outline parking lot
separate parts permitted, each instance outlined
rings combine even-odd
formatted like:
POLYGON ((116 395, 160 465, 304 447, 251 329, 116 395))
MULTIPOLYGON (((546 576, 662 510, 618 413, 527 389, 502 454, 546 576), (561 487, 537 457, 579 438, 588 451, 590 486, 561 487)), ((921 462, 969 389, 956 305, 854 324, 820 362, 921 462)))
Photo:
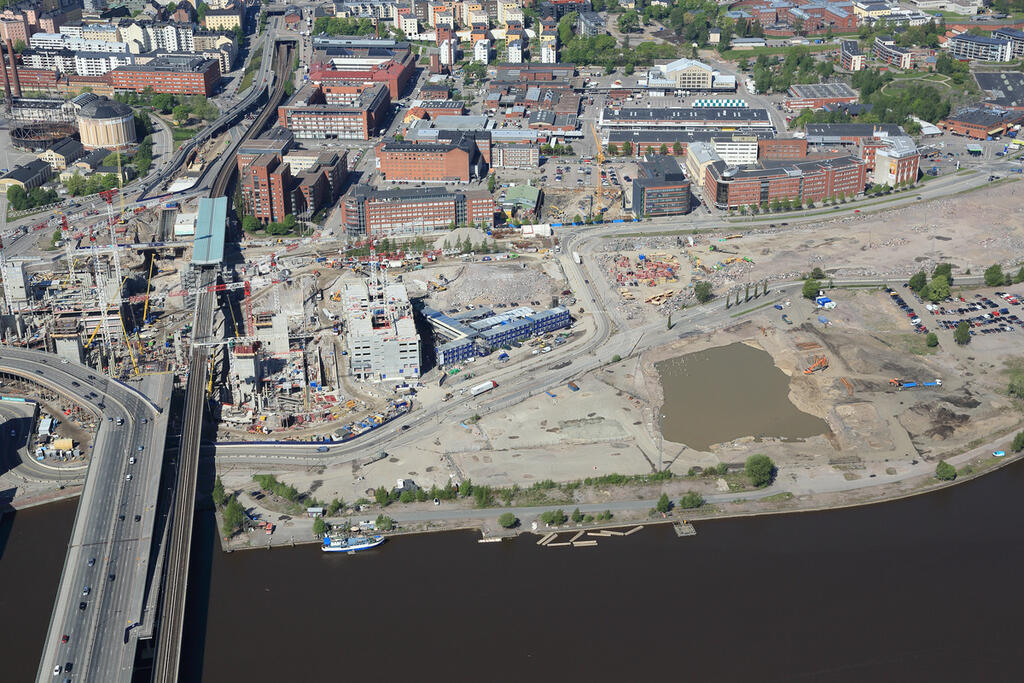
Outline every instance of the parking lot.
POLYGON ((902 310, 916 333, 927 334, 930 330, 915 308, 919 306, 932 317, 933 324, 939 329, 954 330, 963 322, 968 323, 971 336, 1018 332, 1024 323, 1012 307, 1023 306, 1021 295, 1007 292, 997 291, 990 296, 978 293, 971 296, 948 296, 940 303, 928 303, 904 283, 902 293, 890 288, 885 288, 894 304, 902 310), (956 316, 947 318, 939 316, 956 316))

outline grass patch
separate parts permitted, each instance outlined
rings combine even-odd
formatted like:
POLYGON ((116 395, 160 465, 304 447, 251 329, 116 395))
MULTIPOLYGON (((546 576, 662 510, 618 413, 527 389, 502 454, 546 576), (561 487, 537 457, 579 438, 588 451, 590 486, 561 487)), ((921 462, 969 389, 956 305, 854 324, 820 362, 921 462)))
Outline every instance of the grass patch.
POLYGON ((760 502, 771 503, 786 502, 793 499, 794 495, 789 492, 783 492, 764 498, 760 499, 760 502))
POLYGON ((767 307, 772 306, 780 300, 769 301, 749 309, 739 312, 732 314, 730 317, 734 318, 742 316, 747 314, 767 307))
POLYGON ((57 249, 57 243, 61 238, 61 231, 62 230, 58 229, 53 232, 49 245, 43 248, 44 251, 52 251, 57 249))
POLYGON ((926 335, 922 334, 906 334, 900 336, 901 341, 908 352, 912 354, 922 356, 935 354, 939 347, 930 348, 926 344, 926 335))
POLYGON ((246 67, 243 73, 242 78, 236 92, 240 92, 252 85, 256 73, 260 68, 262 60, 262 52, 253 55, 246 67))

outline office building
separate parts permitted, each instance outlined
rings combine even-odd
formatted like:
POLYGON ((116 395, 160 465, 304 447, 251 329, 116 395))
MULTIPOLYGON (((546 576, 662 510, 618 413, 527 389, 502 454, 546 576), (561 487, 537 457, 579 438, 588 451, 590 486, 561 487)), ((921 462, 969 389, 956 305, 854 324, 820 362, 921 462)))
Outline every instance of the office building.
POLYGON ((690 183, 675 157, 649 154, 637 166, 637 176, 632 183, 632 211, 636 217, 649 217, 689 214, 691 200, 690 183))
POLYGON ((703 195, 706 202, 720 209, 736 209, 752 205, 761 206, 776 201, 820 202, 826 198, 842 195, 854 196, 863 192, 866 182, 866 167, 861 159, 847 156, 820 160, 786 161, 762 161, 755 165, 743 167, 730 166, 721 160, 714 161, 707 166, 705 173, 703 195))
POLYGON ((325 86, 307 85, 302 88, 284 105, 278 107, 278 124, 292 132, 297 139, 348 139, 367 140, 374 137, 387 120, 391 102, 387 86, 381 83, 366 85, 343 85, 325 86))
POLYGON ((444 188, 413 188, 379 191, 364 185, 355 185, 342 199, 342 223, 349 237, 363 238, 367 236, 378 238, 432 233, 456 226, 473 225, 488 229, 493 227, 495 208, 491 194, 485 190, 465 191, 451 191, 444 188))
POLYGON ((210 96, 221 77, 219 61, 188 55, 158 57, 143 65, 137 64, 120 67, 110 72, 110 82, 115 89, 142 92, 148 88, 157 93, 210 96))

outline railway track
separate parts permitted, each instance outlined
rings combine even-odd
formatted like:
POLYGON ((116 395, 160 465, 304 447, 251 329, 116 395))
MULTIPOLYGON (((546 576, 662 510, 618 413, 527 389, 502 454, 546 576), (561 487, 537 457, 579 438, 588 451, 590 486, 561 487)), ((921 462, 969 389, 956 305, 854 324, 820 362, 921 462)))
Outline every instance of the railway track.
MULTIPOLYGON (((217 281, 218 267, 203 268, 199 281, 199 288, 193 330, 193 345, 189 359, 189 375, 185 399, 184 419, 175 478, 175 497, 171 514, 171 529, 162 591, 157 650, 154 665, 153 680, 157 683, 176 683, 179 679, 181 646, 187 596, 187 589, 199 456, 199 445, 201 440, 210 348, 202 344, 213 336, 215 294, 206 290, 217 281)), ((235 155, 240 144, 258 135, 276 112, 276 108, 284 94, 286 78, 278 78, 266 106, 254 123, 225 157, 211 189, 210 197, 224 197, 236 172, 235 155)), ((291 44, 282 43, 277 46, 273 66, 274 74, 290 73, 291 44)))
POLYGON ((254 138, 266 128, 267 124, 276 114, 278 104, 284 96, 285 88, 288 79, 279 74, 290 74, 291 43, 280 43, 276 48, 272 71, 280 76, 276 78, 274 88, 269 97, 267 105, 235 146, 233 150, 223 162, 210 191, 210 197, 224 197, 237 170, 234 160, 238 146, 243 143, 254 138))

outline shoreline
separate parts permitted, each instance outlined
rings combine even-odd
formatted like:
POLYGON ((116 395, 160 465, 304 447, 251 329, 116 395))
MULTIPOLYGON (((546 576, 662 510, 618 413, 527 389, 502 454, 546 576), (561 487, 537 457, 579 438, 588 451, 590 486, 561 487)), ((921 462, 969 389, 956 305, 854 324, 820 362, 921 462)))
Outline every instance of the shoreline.
MULTIPOLYGON (((502 529, 494 524, 495 517, 513 508, 464 509, 466 516, 449 524, 437 519, 407 524, 395 518, 397 528, 389 532, 376 532, 388 537, 462 531, 477 531, 482 535, 478 542, 501 541, 527 535, 542 537, 547 534, 596 531, 624 527, 687 523, 794 514, 821 513, 896 502, 932 493, 976 480, 1002 469, 1021 460, 1024 456, 1023 452, 996 459, 989 455, 994 462, 980 470, 958 475, 954 481, 940 481, 927 474, 896 482, 887 482, 864 488, 865 494, 898 483, 917 482, 914 489, 882 493, 851 502, 828 504, 815 504, 813 500, 830 492, 797 495, 781 490, 772 493, 772 486, 752 492, 769 492, 767 498, 789 494, 791 498, 771 503, 780 506, 774 509, 746 510, 715 510, 718 505, 761 503, 764 498, 747 498, 722 503, 708 502, 702 508, 683 510, 676 508, 664 517, 651 517, 648 511, 656 501, 644 499, 616 502, 640 504, 638 510, 617 512, 612 521, 586 524, 568 522, 557 527, 538 526, 537 530, 530 528, 531 520, 520 520, 520 526, 511 530, 502 529), (801 502, 812 503, 801 507, 801 502)), ((228 541, 219 533, 221 552, 257 550, 320 544, 321 539, 306 535, 299 537, 292 535, 285 541, 274 543, 271 535, 269 544, 250 544, 244 531, 228 541)), ((553 509, 608 507, 605 503, 533 505, 527 509, 538 516, 544 511, 553 509)), ((361 517, 372 517, 385 511, 374 509, 350 516, 349 520, 361 517)), ((973 456, 958 464, 963 466, 979 456, 973 456)), ((458 512, 457 507, 446 512, 458 512)), ((220 523, 220 512, 216 511, 217 518, 220 523)))

